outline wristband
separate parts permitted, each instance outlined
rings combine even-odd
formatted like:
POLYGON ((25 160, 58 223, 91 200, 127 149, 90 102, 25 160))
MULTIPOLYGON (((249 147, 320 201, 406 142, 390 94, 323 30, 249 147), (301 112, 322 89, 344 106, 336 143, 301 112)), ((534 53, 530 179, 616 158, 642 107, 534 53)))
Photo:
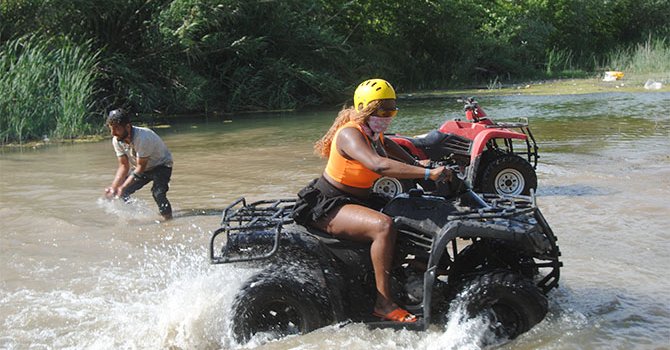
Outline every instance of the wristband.
POLYGON ((427 168, 425 169, 424 180, 429 180, 430 176, 430 169, 427 168))

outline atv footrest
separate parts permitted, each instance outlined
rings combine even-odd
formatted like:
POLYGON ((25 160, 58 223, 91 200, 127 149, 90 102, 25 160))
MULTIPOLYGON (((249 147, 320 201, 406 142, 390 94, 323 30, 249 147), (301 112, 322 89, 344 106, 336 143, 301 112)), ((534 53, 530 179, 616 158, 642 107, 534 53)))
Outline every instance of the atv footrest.
MULTIPOLYGON (((398 330, 404 329, 414 331, 422 331, 428 328, 427 327, 423 319, 420 319, 413 323, 408 323, 388 321, 369 321, 371 322, 364 321, 366 326, 370 329, 382 329, 389 328, 393 329, 398 330)), ((374 318, 378 320, 380 318, 374 318)))

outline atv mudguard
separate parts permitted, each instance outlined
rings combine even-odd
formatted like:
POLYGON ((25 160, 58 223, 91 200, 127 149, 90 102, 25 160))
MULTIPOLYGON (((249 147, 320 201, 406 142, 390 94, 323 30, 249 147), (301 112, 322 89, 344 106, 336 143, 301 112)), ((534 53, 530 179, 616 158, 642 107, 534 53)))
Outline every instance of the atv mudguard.
POLYGON ((435 227, 430 217, 423 220, 413 220, 400 216, 393 219, 399 230, 408 229, 428 235, 433 235, 433 238, 423 284, 424 288, 422 317, 425 327, 430 324, 433 293, 438 266, 445 252, 448 243, 458 238, 466 239, 473 238, 491 238, 509 241, 530 255, 543 259, 554 260, 551 265, 555 268, 536 284, 545 294, 550 290, 558 285, 559 273, 558 267, 562 265, 558 260, 558 248, 555 243, 555 238, 539 210, 535 208, 533 212, 529 213, 531 219, 526 223, 509 220, 494 219, 485 221, 473 220, 466 215, 462 218, 448 217, 449 221, 437 234, 430 229, 435 227))

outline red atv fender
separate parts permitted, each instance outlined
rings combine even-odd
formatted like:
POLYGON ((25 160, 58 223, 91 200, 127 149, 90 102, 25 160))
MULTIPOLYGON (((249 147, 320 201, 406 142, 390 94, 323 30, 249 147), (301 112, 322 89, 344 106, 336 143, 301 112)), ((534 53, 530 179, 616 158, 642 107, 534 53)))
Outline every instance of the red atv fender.
POLYGON ((470 183, 474 184, 475 182, 480 181, 477 176, 481 176, 480 170, 482 153, 486 150, 489 141, 495 139, 502 139, 509 140, 513 139, 522 140, 526 143, 528 136, 524 133, 515 131, 495 125, 489 118, 479 119, 476 123, 456 120, 451 120, 447 121, 440 127, 439 131, 445 133, 451 133, 472 140, 469 166, 466 171, 466 177, 470 183))
MULTIPOLYGON (((514 131, 509 129, 497 127, 493 124, 482 124, 458 121, 447 121, 440 127, 439 131, 443 133, 451 133, 463 137, 472 141, 470 153, 470 164, 475 164, 476 159, 479 158, 484 151, 489 140, 494 139, 510 139, 527 140, 527 134, 514 131)), ((428 155, 423 150, 412 143, 411 138, 396 134, 389 137, 399 145, 407 150, 411 154, 415 156, 419 159, 428 159, 428 155)))
POLYGON ((504 128, 497 127, 488 119, 484 119, 476 123, 459 121, 453 120, 447 121, 440 127, 439 131, 443 133, 450 133, 472 140, 472 144, 470 158, 470 164, 476 164, 476 161, 484 151, 489 140, 494 139, 512 139, 527 140, 527 135, 523 133, 504 128))
POLYGON ((479 156, 483 151, 486 146, 487 142, 492 139, 516 139, 525 140, 528 138, 525 134, 516 132, 508 129, 495 129, 491 128, 483 131, 478 134, 473 140, 472 153, 472 157, 479 156))

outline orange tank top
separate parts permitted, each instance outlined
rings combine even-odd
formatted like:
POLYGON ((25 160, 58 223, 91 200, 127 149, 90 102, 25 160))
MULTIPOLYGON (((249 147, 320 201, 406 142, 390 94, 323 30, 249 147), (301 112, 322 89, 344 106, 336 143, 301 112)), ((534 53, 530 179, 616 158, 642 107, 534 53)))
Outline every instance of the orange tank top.
MULTIPOLYGON (((345 124, 337 130, 332 140, 328 162, 325 171, 331 178, 345 185, 358 188, 370 188, 377 179, 382 176, 367 168, 359 161, 352 159, 347 159, 338 152, 336 141, 341 130, 348 127, 354 127, 364 135, 369 146, 372 147, 371 142, 358 123, 352 121, 345 124)), ((380 135, 380 140, 383 145, 383 135, 380 135)))

